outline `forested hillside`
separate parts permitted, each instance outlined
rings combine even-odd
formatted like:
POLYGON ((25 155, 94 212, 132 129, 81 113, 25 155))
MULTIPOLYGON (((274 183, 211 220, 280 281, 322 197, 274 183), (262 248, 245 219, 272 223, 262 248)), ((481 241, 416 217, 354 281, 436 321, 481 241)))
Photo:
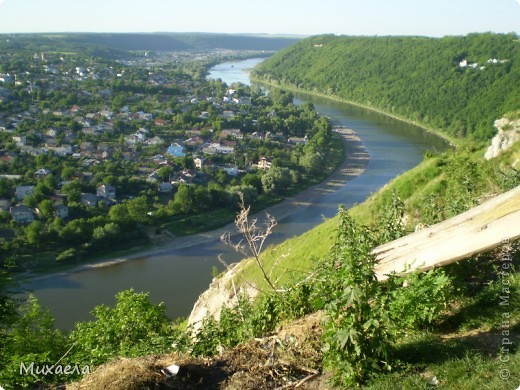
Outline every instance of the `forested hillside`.
POLYGON ((296 37, 262 36, 230 34, 190 33, 62 33, 60 34, 12 34, 0 36, 0 50, 31 49, 36 52, 53 51, 57 47, 75 52, 79 50, 90 55, 114 57, 128 56, 127 50, 135 51, 146 50, 175 52, 180 51, 198 51, 218 49, 235 50, 275 51, 280 50, 298 41, 300 38, 296 37))
POLYGON ((272 83, 332 96, 392 114, 444 132, 454 138, 469 137, 478 140, 489 139, 493 134, 493 121, 505 113, 517 109, 520 102, 520 41, 514 32, 508 35, 487 33, 439 38, 415 37, 355 37, 324 35, 303 40, 268 59, 255 71, 255 78, 272 83))

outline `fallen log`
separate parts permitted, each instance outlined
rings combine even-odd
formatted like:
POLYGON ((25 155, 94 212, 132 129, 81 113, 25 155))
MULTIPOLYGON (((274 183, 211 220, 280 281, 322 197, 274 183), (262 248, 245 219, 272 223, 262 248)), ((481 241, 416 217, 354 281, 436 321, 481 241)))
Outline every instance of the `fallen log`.
POLYGON ((520 186, 487 201, 480 205, 450 219, 377 247, 372 252, 378 261, 375 271, 378 280, 386 280, 389 274, 393 272, 399 273, 416 271, 425 271, 432 268, 447 265, 476 254, 485 252, 520 238, 520 186))

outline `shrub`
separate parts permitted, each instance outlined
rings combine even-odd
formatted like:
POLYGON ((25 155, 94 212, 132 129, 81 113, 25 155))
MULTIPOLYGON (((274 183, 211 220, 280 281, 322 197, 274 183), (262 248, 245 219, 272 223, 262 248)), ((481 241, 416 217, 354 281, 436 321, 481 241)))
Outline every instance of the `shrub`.
POLYGON ((450 277, 446 275, 445 271, 441 269, 434 269, 421 274, 415 272, 404 276, 391 276, 389 283, 393 287, 389 292, 389 298, 388 302, 389 314, 394 326, 397 330, 412 329, 420 329, 425 327, 432 323, 443 311, 452 296, 453 290, 450 277))
POLYGON ((334 384, 343 387, 364 382, 374 372, 391 369, 387 362, 387 350, 391 338, 382 290, 373 270, 376 260, 370 253, 375 241, 373 233, 367 228, 355 224, 344 209, 339 211, 340 223, 336 240, 320 277, 327 283, 334 283, 333 288, 328 288, 326 311, 326 320, 323 339, 324 364, 332 370, 334 384))

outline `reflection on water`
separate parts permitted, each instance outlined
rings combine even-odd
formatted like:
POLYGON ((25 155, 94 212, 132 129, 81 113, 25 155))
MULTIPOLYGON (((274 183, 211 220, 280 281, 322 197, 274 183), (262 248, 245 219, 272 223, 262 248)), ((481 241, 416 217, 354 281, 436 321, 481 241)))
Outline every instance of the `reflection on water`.
MULTIPOLYGON (((187 316, 199 294, 206 289, 211 280, 211 270, 213 266, 221 267, 217 259, 218 254, 222 254, 227 263, 239 261, 240 256, 216 241, 190 248, 181 249, 159 250, 156 254, 106 268, 93 269, 64 276, 56 276, 35 282, 30 285, 44 305, 48 306, 57 319, 57 325, 62 328, 71 328, 74 322, 89 319, 89 313, 96 304, 113 304, 115 294, 122 290, 132 288, 138 291, 148 291, 153 302, 164 302, 171 317, 187 316)), ((333 118, 338 124, 356 130, 370 156, 370 161, 364 173, 332 193, 325 193, 311 204, 295 206, 293 213, 279 220, 275 232, 268 243, 276 243, 306 231, 322 221, 323 216, 332 217, 337 211, 339 203, 350 206, 363 200, 393 178, 418 164, 427 148, 442 150, 447 147, 442 140, 412 125, 357 107, 299 94, 296 102, 311 101, 319 112, 333 118)), ((213 78, 220 78, 229 83, 237 81, 248 82, 247 75, 243 70, 252 67, 259 59, 217 65, 209 75, 213 78)))

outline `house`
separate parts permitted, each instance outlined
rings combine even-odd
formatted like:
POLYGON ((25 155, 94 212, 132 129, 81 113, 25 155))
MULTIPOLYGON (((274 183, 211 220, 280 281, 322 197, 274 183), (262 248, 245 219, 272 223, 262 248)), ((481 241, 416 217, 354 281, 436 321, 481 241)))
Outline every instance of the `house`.
POLYGON ((23 205, 18 205, 20 206, 15 206, 10 208, 10 214, 13 220, 18 223, 27 224, 33 222, 35 218, 34 219, 34 214, 32 209, 27 206, 23 205))
POLYGON ((146 143, 149 145, 159 145, 164 143, 164 140, 158 136, 154 136, 153 138, 149 139, 146 143))
POLYGON ((35 186, 17 186, 15 190, 15 196, 18 201, 24 200, 23 199, 27 196, 33 194, 35 186))
POLYGON ((219 137, 221 139, 225 139, 229 137, 232 138, 243 138, 242 134, 240 129, 225 129, 220 132, 219 137))
POLYGON ((56 217, 61 219, 65 219, 69 217, 69 209, 66 205, 62 204, 58 204, 54 206, 54 208, 56 217))
POLYGON ((272 161, 270 158, 263 156, 261 156, 257 164, 258 169, 266 170, 270 169, 272 165, 272 161))
POLYGON ((90 152, 92 152, 94 149, 93 144, 90 142, 82 142, 80 145, 80 147, 81 151, 90 152))
POLYGON ((99 112, 101 116, 103 116, 109 120, 113 118, 113 112, 107 109, 105 109, 99 112))
POLYGON ((239 168, 235 165, 227 165, 220 167, 225 171, 228 176, 237 176, 239 172, 238 169, 239 168))
POLYGON ((238 104, 247 105, 251 105, 251 98, 247 97, 237 98, 236 97, 232 99, 233 103, 238 104))
POLYGON ((148 175, 146 180, 149 182, 155 183, 159 181, 159 176, 157 172, 158 171, 155 171, 148 175))
POLYGON ((104 184, 98 187, 97 188, 96 193, 98 197, 109 199, 115 199, 116 197, 116 188, 113 186, 104 184))
POLYGON ((216 152, 219 154, 232 154, 234 151, 234 147, 219 145, 216 148, 216 152))
POLYGON ((159 165, 164 165, 168 164, 168 162, 164 156, 160 154, 157 154, 151 158, 152 162, 159 165))
POLYGON ((50 128, 44 133, 48 136, 53 138, 59 135, 59 130, 54 128, 50 128))
POLYGON ((18 146, 25 145, 27 141, 26 138, 26 136, 13 136, 12 139, 16 144, 18 146))
POLYGON ((183 147, 177 143, 172 143, 168 148, 166 153, 172 156, 177 157, 185 157, 186 155, 183 151, 183 147))
POLYGON ((195 167, 197 169, 202 169, 203 166, 206 159, 204 157, 200 156, 197 156, 193 158, 195 167))
POLYGON ((221 118, 228 120, 226 121, 230 121, 235 118, 235 114, 234 112, 229 110, 225 110, 220 116, 221 116, 221 118))
POLYGON ((68 144, 64 144, 58 147, 57 147, 53 150, 56 155, 60 156, 64 156, 71 155, 73 154, 72 147, 72 146, 68 144))
POLYGON ((202 152, 205 154, 213 155, 217 153, 217 144, 211 143, 213 144, 207 144, 202 148, 202 152))
POLYGON ((3 211, 7 211, 11 205, 11 201, 7 199, 0 199, 0 210, 3 211))
POLYGON ((204 143, 204 139, 202 137, 198 136, 193 136, 188 139, 184 141, 185 145, 193 147, 201 145, 204 143))
POLYGON ((299 145, 303 145, 307 144, 308 140, 308 137, 306 136, 304 137, 290 137, 289 136, 288 141, 290 144, 299 145))
POLYGON ((51 174, 51 172, 50 170, 45 168, 40 168, 42 169, 38 169, 35 173, 35 176, 40 179, 45 177, 46 176, 51 174))
POLYGON ((146 113, 141 111, 139 112, 138 112, 133 116, 137 119, 142 120, 149 121, 153 119, 153 114, 149 113, 146 113))
POLYGON ((80 203, 86 206, 97 206, 98 202, 98 198, 95 194, 87 193, 83 193, 80 197, 80 203))
POLYGON ((164 193, 168 193, 172 191, 172 184, 169 182, 163 182, 159 184, 159 192, 164 193))

